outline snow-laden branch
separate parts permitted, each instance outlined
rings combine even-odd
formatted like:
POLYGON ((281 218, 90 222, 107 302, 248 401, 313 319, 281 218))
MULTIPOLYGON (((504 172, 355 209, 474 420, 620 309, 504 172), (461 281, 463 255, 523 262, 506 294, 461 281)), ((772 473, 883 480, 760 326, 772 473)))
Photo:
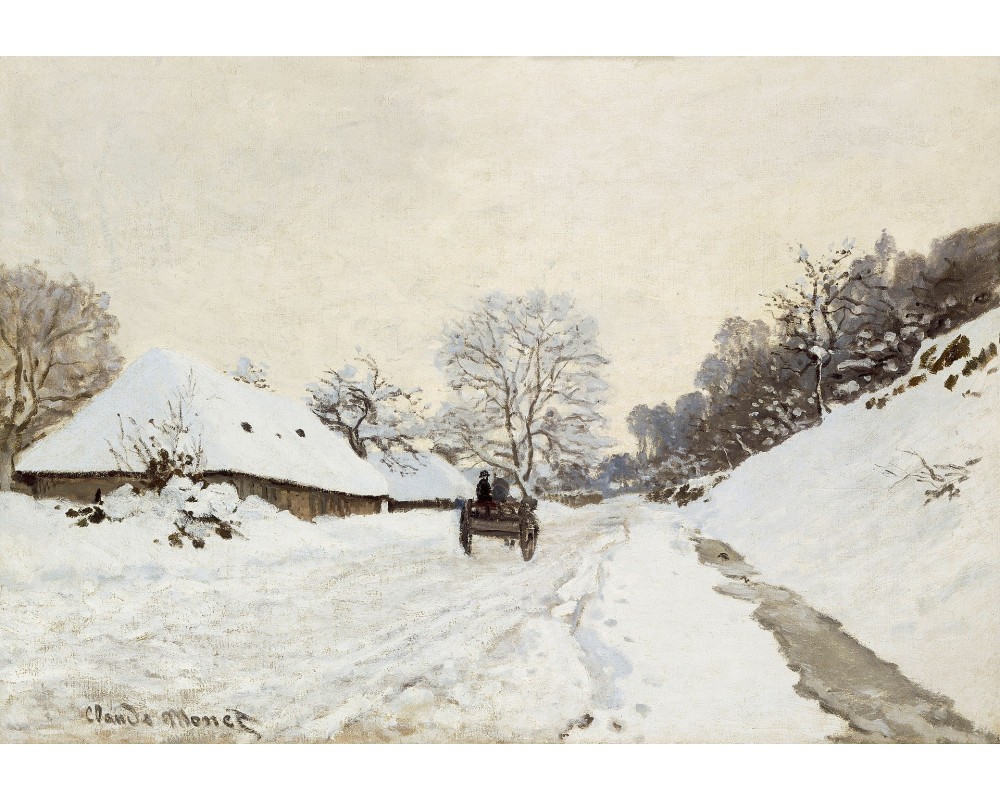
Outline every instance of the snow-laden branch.
POLYGON ((328 427, 342 434, 360 457, 365 458, 375 449, 381 452, 385 463, 401 472, 413 470, 412 462, 395 458, 398 453, 417 454, 414 441, 423 431, 425 406, 422 402, 420 389, 404 389, 386 379, 374 357, 367 355, 358 359, 361 369, 349 364, 338 370, 328 370, 320 381, 307 387, 311 395, 310 406, 318 418, 328 427))

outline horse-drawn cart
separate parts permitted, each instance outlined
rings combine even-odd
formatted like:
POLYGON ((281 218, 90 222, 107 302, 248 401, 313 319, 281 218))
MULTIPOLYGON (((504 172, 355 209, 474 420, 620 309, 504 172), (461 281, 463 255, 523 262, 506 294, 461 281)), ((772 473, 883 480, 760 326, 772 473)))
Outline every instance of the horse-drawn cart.
POLYGON ((468 499, 462 510, 459 540, 466 554, 472 555, 472 535, 487 536, 505 539, 509 546, 519 543, 523 559, 528 562, 533 556, 539 532, 539 525, 535 515, 536 501, 529 500, 497 502, 493 501, 479 502, 468 499))

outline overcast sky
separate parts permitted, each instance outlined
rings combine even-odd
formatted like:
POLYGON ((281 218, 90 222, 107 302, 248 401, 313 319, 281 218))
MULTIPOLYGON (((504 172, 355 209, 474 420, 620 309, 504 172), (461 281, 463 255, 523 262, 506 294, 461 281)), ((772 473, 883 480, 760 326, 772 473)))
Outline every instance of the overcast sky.
POLYGON ((463 60, 5 60, 0 61, 0 259, 9 265, 38 259, 51 272, 73 271, 108 291, 121 324, 120 344, 128 360, 155 346, 168 347, 226 369, 242 355, 270 364, 273 385, 295 397, 328 366, 339 367, 360 347, 376 356, 395 380, 436 391, 442 382, 432 359, 442 325, 492 289, 571 291, 581 308, 598 319, 608 355, 612 430, 630 447, 623 418, 635 404, 671 401, 686 390, 724 317, 764 315, 762 294, 795 277, 789 246, 801 242, 814 251, 849 237, 868 248, 887 227, 902 248, 926 251, 932 238, 1000 216, 1000 60, 463 60))

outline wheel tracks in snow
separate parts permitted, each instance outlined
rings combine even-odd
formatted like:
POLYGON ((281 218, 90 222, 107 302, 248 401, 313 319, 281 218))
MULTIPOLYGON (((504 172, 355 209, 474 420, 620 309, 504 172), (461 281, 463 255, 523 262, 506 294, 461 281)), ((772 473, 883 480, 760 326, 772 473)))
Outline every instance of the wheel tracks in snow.
MULTIPOLYGON (((553 549, 537 554, 533 561, 523 565, 518 559, 514 567, 492 554, 478 562, 487 569, 467 582, 461 597, 446 598, 426 610, 426 621, 415 631, 412 617, 397 618, 377 631, 379 639, 327 664, 323 683, 342 684, 351 696, 364 695, 386 703, 410 686, 423 685, 438 693, 447 693, 432 676, 441 666, 441 652, 470 653, 471 661, 461 666, 464 674, 478 674, 478 667, 493 660, 493 653, 501 641, 515 639, 529 621, 552 613, 553 604, 547 600, 566 583, 583 574, 588 584, 596 583, 605 552, 624 539, 607 531, 623 521, 615 518, 604 523, 598 536, 591 523, 581 532, 576 520, 559 521, 553 527, 564 535, 552 537, 553 549), (498 581, 508 590, 497 594, 498 581), (397 668, 387 668, 393 662, 397 668)), ((366 714, 362 708, 345 718, 342 725, 351 725, 366 714)), ((426 578, 433 582, 434 574, 429 571, 426 578)))
MULTIPOLYGON (((631 665, 625 655, 603 643, 598 637, 584 635, 579 626, 589 603, 594 597, 601 595, 606 578, 606 560, 611 551, 629 542, 631 537, 628 510, 624 508, 620 515, 607 520, 605 526, 605 539, 590 556, 591 573, 579 570, 557 589, 557 596, 561 599, 567 595, 559 593, 566 587, 576 584, 573 591, 565 594, 577 594, 550 610, 554 616, 568 616, 569 629, 583 656, 581 661, 592 682, 592 706, 612 706, 617 688, 617 679, 631 671, 631 665), (613 668, 609 674, 607 664, 612 664, 613 668), (606 529, 616 528, 614 535, 606 529), (561 609, 567 609, 569 613, 559 613, 561 609), (580 592, 581 585, 586 587, 580 592)), ((568 727, 559 733, 559 741, 567 741, 574 729, 585 729, 593 723, 594 716, 588 712, 569 722, 568 727)))
MULTIPOLYGON (((539 613, 551 612, 552 607, 545 605, 544 598, 549 592, 542 587, 556 583, 555 573, 573 553, 559 553, 551 564, 545 564, 546 579, 539 580, 537 573, 523 571, 517 574, 520 581, 516 584, 518 591, 498 596, 495 591, 497 577, 495 573, 479 576, 471 581, 462 606, 451 603, 444 604, 427 624, 415 633, 412 629, 412 623, 408 621, 401 622, 388 632, 390 637, 364 649, 351 658, 355 666, 363 666, 371 662, 376 662, 386 653, 404 645, 423 641, 428 643, 416 651, 411 651, 409 657, 416 657, 421 650, 440 649, 440 640, 435 636, 451 628, 457 628, 463 640, 467 642, 467 628, 457 624, 465 620, 473 621, 477 628, 491 633, 489 638, 495 642, 523 624, 529 616, 539 613), (468 598, 476 598, 475 616, 470 617, 468 598), (525 613, 524 604, 536 605, 537 609, 525 613)), ((586 567, 595 556, 598 560, 596 567, 600 569, 600 556, 618 540, 611 540, 601 544, 597 550, 588 554, 586 567)), ((571 573, 571 581, 582 568, 579 564, 571 573)))

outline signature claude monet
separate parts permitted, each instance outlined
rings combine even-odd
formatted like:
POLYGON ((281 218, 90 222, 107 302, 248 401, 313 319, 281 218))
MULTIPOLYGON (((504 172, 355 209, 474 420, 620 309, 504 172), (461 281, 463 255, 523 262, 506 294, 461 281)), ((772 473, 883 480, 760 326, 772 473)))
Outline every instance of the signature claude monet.
POLYGON ((259 724, 258 720, 237 709, 226 709, 224 714, 212 714, 190 715, 181 709, 169 709, 160 713, 140 710, 127 703, 120 703, 117 709, 113 707, 106 708, 99 704, 88 705, 83 713, 87 722, 100 725, 127 727, 136 727, 142 725, 153 727, 159 724, 166 727, 183 729, 188 728, 197 729, 218 728, 222 727, 253 734, 258 740, 263 737, 246 723, 259 724))

